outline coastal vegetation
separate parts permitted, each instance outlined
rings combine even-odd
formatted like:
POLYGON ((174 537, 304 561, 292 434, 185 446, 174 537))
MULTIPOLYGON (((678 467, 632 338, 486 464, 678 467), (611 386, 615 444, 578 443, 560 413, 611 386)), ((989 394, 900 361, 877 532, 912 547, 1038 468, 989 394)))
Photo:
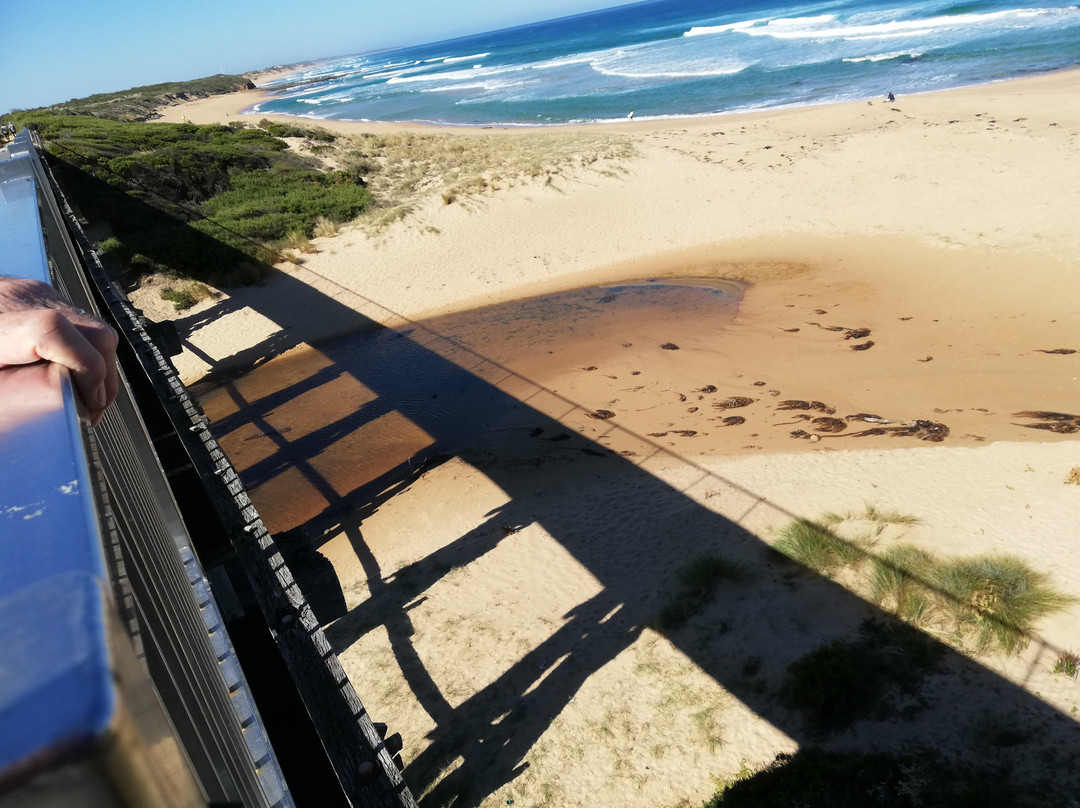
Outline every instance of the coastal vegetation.
POLYGON ((780 753, 773 762, 756 772, 746 768, 729 781, 722 783, 717 793, 704 808, 774 808, 778 806, 818 806, 832 808, 859 808, 868 805, 902 808, 918 806, 925 808, 1008 808, 1018 804, 1018 790, 1001 770, 988 767, 973 767, 957 763, 944 751, 931 748, 921 748, 904 753, 875 752, 862 754, 838 752, 809 747, 794 754, 780 753))
MULTIPOLYGON (((310 239, 334 235, 342 224, 358 220, 370 235, 410 216, 426 198, 440 195, 445 204, 466 204, 484 194, 535 181, 549 186, 582 170, 614 175, 634 152, 630 139, 612 136, 547 133, 524 139, 482 135, 391 133, 346 137, 317 126, 262 120, 253 125, 236 120, 227 126, 146 122, 160 106, 180 100, 235 90, 246 78, 217 76, 195 82, 156 85, 72 101, 54 107, 13 113, 12 121, 37 130, 81 216, 111 232, 101 248, 137 276, 156 274, 226 287, 254 282, 265 276, 272 264, 315 251, 310 239)), ((190 299, 185 296, 172 301, 179 306, 190 299)))
MULTIPOLYGON (((351 220, 373 203, 361 175, 348 170, 325 170, 314 158, 295 154, 284 140, 259 127, 126 122, 38 111, 20 114, 21 124, 36 128, 48 151, 56 159, 59 176, 87 220, 107 223, 113 235, 101 247, 137 275, 159 273, 226 286, 252 282, 265 275, 268 265, 282 259, 280 250, 304 242, 316 228, 351 220)), ((290 126, 287 135, 325 143, 326 133, 290 126)))
POLYGON ((365 216, 363 223, 370 232, 376 232, 408 216, 426 198, 438 195, 444 204, 468 204, 484 195, 530 183, 552 185, 559 179, 570 179, 579 169, 611 176, 625 170, 621 163, 637 154, 632 141, 627 137, 599 134, 544 132, 525 138, 507 138, 500 135, 398 132, 385 134, 365 133, 353 139, 351 149, 340 157, 347 169, 364 177, 378 204, 365 216))
POLYGON ((942 647, 921 632, 899 621, 883 622, 868 620, 861 626, 859 638, 853 642, 835 640, 816 649, 789 665, 782 690, 782 697, 788 705, 803 712, 811 726, 823 732, 842 729, 858 718, 894 709, 885 702, 891 685, 907 695, 915 696, 924 675, 931 670, 943 651, 942 647))
POLYGON ((866 559, 865 539, 846 539, 839 536, 824 524, 813 520, 800 518, 781 528, 778 539, 773 548, 793 560, 824 575, 830 575, 839 568, 858 565, 866 559))
POLYGON ((1072 652, 1061 652, 1055 661, 1053 672, 1057 674, 1065 675, 1076 680, 1080 674, 1080 654, 1072 652))
POLYGON ((851 584, 869 599, 913 626, 937 633, 956 646, 968 645, 977 653, 1018 653, 1026 646, 1036 620, 1068 606, 1074 600, 1052 588, 1048 574, 1033 569, 1024 559, 998 552, 968 557, 940 558, 923 548, 896 540, 878 554, 871 550, 882 536, 899 540, 903 534, 885 534, 890 526, 904 527, 919 523, 915 517, 868 507, 860 514, 827 514, 817 520, 796 519, 780 528, 771 549, 804 566, 830 578, 845 569, 856 575, 869 560, 869 570, 855 577, 851 584))
POLYGON ((232 92, 242 89, 255 89, 255 85, 244 75, 219 74, 188 81, 162 83, 137 87, 117 92, 95 94, 81 99, 74 99, 39 110, 61 115, 89 116, 124 121, 147 121, 158 117, 158 110, 168 104, 232 92))
POLYGON ((660 634, 666 635, 683 625, 713 599, 717 588, 724 581, 736 581, 746 578, 749 569, 743 564, 731 561, 717 554, 704 554, 694 559, 678 571, 678 585, 671 594, 667 604, 651 623, 651 627, 660 634))

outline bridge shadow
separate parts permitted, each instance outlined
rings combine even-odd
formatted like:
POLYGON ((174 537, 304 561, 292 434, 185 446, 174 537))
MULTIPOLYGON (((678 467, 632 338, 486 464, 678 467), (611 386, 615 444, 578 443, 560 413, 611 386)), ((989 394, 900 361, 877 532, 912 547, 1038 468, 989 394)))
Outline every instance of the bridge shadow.
MULTIPOLYGON (((725 586, 697 619, 718 626, 705 644, 697 632, 670 630, 666 640, 732 695, 802 748, 824 742, 820 732, 778 695, 786 666, 830 640, 852 637, 867 618, 887 622, 890 617, 825 578, 775 562, 766 546, 743 523, 768 511, 778 520, 792 517, 759 497, 635 435, 637 454, 626 458, 567 425, 583 419, 582 408, 415 324, 396 331, 381 326, 389 313, 326 281, 327 293, 286 273, 274 272, 265 288, 245 297, 245 305, 280 327, 259 344, 214 366, 205 387, 222 384, 212 426, 224 445, 252 449, 250 456, 232 456, 265 516, 281 499, 302 498, 307 506, 289 514, 296 532, 282 541, 335 650, 343 652, 376 627, 386 631, 396 663, 434 726, 425 749, 406 766, 406 779, 427 805, 474 806, 524 772, 526 755, 590 677, 633 644, 671 600, 680 568, 697 555, 715 552, 752 569, 751 578, 725 586), (456 705, 441 690, 415 647, 410 613, 450 571, 476 563, 526 526, 540 526, 595 579, 600 591, 570 610, 557 630, 518 658, 509 659, 498 677, 456 705), (504 492, 509 501, 486 520, 411 565, 384 571, 364 534, 364 522, 376 509, 449 457, 465 462, 504 492), (338 582, 305 539, 332 533, 346 536, 367 579, 369 594, 364 603, 347 610, 338 582), (320 345, 321 365, 261 389, 251 376, 231 380, 239 365, 254 367, 299 346, 333 334, 371 332, 363 343, 340 339, 320 345), (383 457, 365 452, 366 429, 393 417, 403 426, 403 438, 383 457), (298 408, 327 415, 312 431, 290 430, 289 413, 298 408), (722 513, 701 501, 702 486, 724 491, 722 513)), ((1021 753, 1046 769, 1035 780, 1069 777, 1080 739, 1078 723, 1003 677, 942 646, 909 722, 891 722, 881 747, 947 747, 950 754, 1004 764, 1021 753), (979 726, 988 714, 1023 730, 997 747, 965 729, 979 726)), ((230 298, 177 322, 182 338, 240 305, 230 298)), ((169 248, 148 243, 149 259, 165 261, 169 248)), ((195 253, 220 256, 219 247, 202 243, 195 253)))
MULTIPOLYGON (((825 578, 777 562, 762 541, 741 525, 750 515, 768 511, 778 520, 792 518, 758 496, 642 440, 637 455, 627 458, 566 426, 584 413, 574 404, 420 327, 395 332, 362 315, 334 312, 369 334, 362 342, 341 339, 319 347, 319 368, 291 375, 272 389, 247 388, 243 377, 222 386, 231 400, 214 423, 226 446, 229 433, 255 424, 260 438, 274 444, 249 463, 237 463, 257 499, 287 474, 316 494, 311 508, 293 518, 316 541, 330 533, 346 535, 366 576, 369 596, 350 611, 336 597, 319 613, 334 649, 341 653, 374 628, 386 630, 398 667, 435 726, 425 750, 408 763, 406 778, 427 804, 476 805, 524 771, 524 757, 591 675, 628 649, 670 601, 682 565, 699 554, 718 553, 755 570, 749 580, 726 586, 702 617, 723 626, 707 644, 694 632, 673 630, 666 639, 736 698, 803 748, 823 742, 822 734, 778 695, 786 666, 826 642, 854 637, 865 620, 889 621, 889 616, 825 578), (602 591, 565 614, 565 622, 540 644, 509 664, 497 679, 455 706, 440 689, 413 645, 410 613, 451 570, 472 565, 528 524, 540 526, 598 581, 602 591), (462 460, 505 492, 509 502, 479 525, 420 560, 396 570, 383 570, 363 534, 366 517, 448 456, 462 460), (374 471, 341 471, 362 454, 365 429, 392 414, 414 426, 421 439, 404 443, 374 471), (347 381, 356 391, 348 407, 327 409, 328 419, 301 436, 282 431, 283 417, 290 405, 338 398, 330 387, 347 381), (702 486, 723 490, 723 514, 703 504, 702 486), (677 485, 654 473, 666 465, 681 466, 677 485)), ((1024 742, 1047 762, 1080 745, 1080 727, 1071 719, 994 672, 941 645, 939 660, 907 722, 889 723, 888 748, 949 744, 950 753, 990 760, 995 752, 964 732, 993 714, 1028 728, 1024 742)), ((293 309, 325 311, 344 305, 283 273, 259 313, 276 322, 291 322, 293 309)), ((264 355, 292 338, 279 333, 252 351, 264 355)), ((1002 757, 1019 753, 1012 743, 1002 757)))

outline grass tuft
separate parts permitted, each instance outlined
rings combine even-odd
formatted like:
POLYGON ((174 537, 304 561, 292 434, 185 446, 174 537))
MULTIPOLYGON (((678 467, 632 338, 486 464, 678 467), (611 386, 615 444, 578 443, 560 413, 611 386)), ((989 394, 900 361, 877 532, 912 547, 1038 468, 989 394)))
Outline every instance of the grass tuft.
POLYGON ((821 574, 828 576, 843 567, 857 565, 867 557, 864 542, 844 539, 821 523, 807 519, 798 519, 781 528, 778 533, 779 538, 772 547, 787 557, 821 574))
POLYGON ((1023 560, 1013 556, 994 554, 945 562, 934 570, 933 583, 943 596, 943 601, 960 633, 974 633, 978 650, 983 651, 995 646, 1006 653, 1015 653, 1026 647, 1033 624, 1036 620, 1073 602, 1073 598, 1057 592, 1049 586, 1049 575, 1034 570, 1023 560))
POLYGON ((1052 671, 1056 674, 1066 675, 1076 680, 1080 674, 1080 655, 1073 652, 1062 652, 1056 660, 1052 671))
POLYGON ((285 238, 281 242, 282 249, 292 249, 305 254, 311 254, 317 252, 308 235, 302 231, 294 230, 286 234, 285 238))
POLYGON ((938 561, 930 552, 909 544, 896 544, 875 558, 867 552, 888 525, 912 525, 921 523, 916 517, 867 505, 860 514, 827 512, 816 521, 800 518, 780 529, 772 549, 827 577, 844 567, 856 567, 866 558, 874 559, 870 569, 861 579, 869 598, 913 626, 924 626, 933 619, 936 628, 952 634, 949 641, 961 646, 971 636, 977 652, 1017 653, 1025 647, 1036 620, 1075 601, 1051 588, 1048 575, 1035 571, 1019 557, 998 554, 938 561), (870 535, 851 539, 839 534, 842 529, 856 527, 863 531, 865 520, 874 522, 878 529, 870 535))
POLYGON ((733 562, 715 554, 707 554, 695 558, 678 572, 679 586, 670 598, 669 602, 651 622, 649 627, 665 636, 682 625, 697 613, 712 599, 719 584, 726 580, 736 581, 745 578, 748 573, 746 566, 738 562, 733 562))
POLYGON ((326 238, 335 236, 339 231, 339 225, 328 217, 324 216, 317 216, 313 225, 313 236, 317 238, 326 238))
POLYGON ((911 545, 896 545, 874 560, 868 578, 871 598, 877 603, 892 611, 907 622, 917 626, 923 623, 931 610, 933 594, 927 587, 927 582, 931 579, 936 562, 932 554, 925 550, 911 545))

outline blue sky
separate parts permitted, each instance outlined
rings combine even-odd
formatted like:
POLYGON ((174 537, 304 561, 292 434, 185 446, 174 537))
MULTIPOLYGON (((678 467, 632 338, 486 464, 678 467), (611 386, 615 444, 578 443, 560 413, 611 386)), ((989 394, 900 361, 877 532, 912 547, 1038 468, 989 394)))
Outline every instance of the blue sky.
POLYGON ((405 45, 419 44, 624 4, 614 0, 473 0, 454 2, 443 0, 217 0, 4 0, 0 20, 0 111, 48 105, 101 92, 110 92, 147 84, 197 78, 221 72, 241 73, 266 67, 405 45))

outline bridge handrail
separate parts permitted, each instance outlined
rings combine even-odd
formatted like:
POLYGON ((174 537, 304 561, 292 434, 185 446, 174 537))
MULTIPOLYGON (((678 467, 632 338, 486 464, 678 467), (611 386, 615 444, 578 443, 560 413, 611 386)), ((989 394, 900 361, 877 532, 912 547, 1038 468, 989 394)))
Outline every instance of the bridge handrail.
MULTIPOLYGON (((66 371, 51 365, 0 368, 0 648, 6 649, 0 679, 0 771, 4 771, 52 746, 103 733, 111 717, 113 700, 106 623, 108 589, 98 517, 92 494, 73 389, 66 371)), ((8 149, 9 158, 0 162, 0 255, 4 256, 3 275, 50 282, 49 262, 43 241, 30 135, 25 129, 8 149)))
MULTIPOLYGON (((129 474, 150 468, 163 475, 121 369, 121 393, 98 428, 81 428, 74 391, 65 369, 41 363, 0 369, 0 650, 0 806, 11 796, 20 805, 64 804, 66 789, 102 789, 111 803, 128 808, 193 808, 223 801, 258 808, 290 808, 293 804, 234 655, 221 618, 167 487, 147 484, 154 525, 139 518, 125 530, 146 530, 138 549, 152 559, 152 568, 134 570, 139 563, 121 541, 116 506, 117 467, 127 465, 129 474), (164 638, 174 660, 190 653, 202 659, 189 670, 169 670, 168 676, 202 678, 167 696, 153 683, 144 652, 155 639, 146 619, 179 619, 175 635, 164 638), (203 733, 219 751, 187 749, 177 729, 175 708, 188 712, 176 694, 206 693, 183 720, 213 724, 203 733), (155 577, 153 597, 133 596, 127 573, 155 577), (193 763, 192 753, 204 755, 201 768, 193 763)), ((78 307, 98 310, 39 156, 35 134, 24 128, 0 154, 0 274, 52 283, 78 307)))

